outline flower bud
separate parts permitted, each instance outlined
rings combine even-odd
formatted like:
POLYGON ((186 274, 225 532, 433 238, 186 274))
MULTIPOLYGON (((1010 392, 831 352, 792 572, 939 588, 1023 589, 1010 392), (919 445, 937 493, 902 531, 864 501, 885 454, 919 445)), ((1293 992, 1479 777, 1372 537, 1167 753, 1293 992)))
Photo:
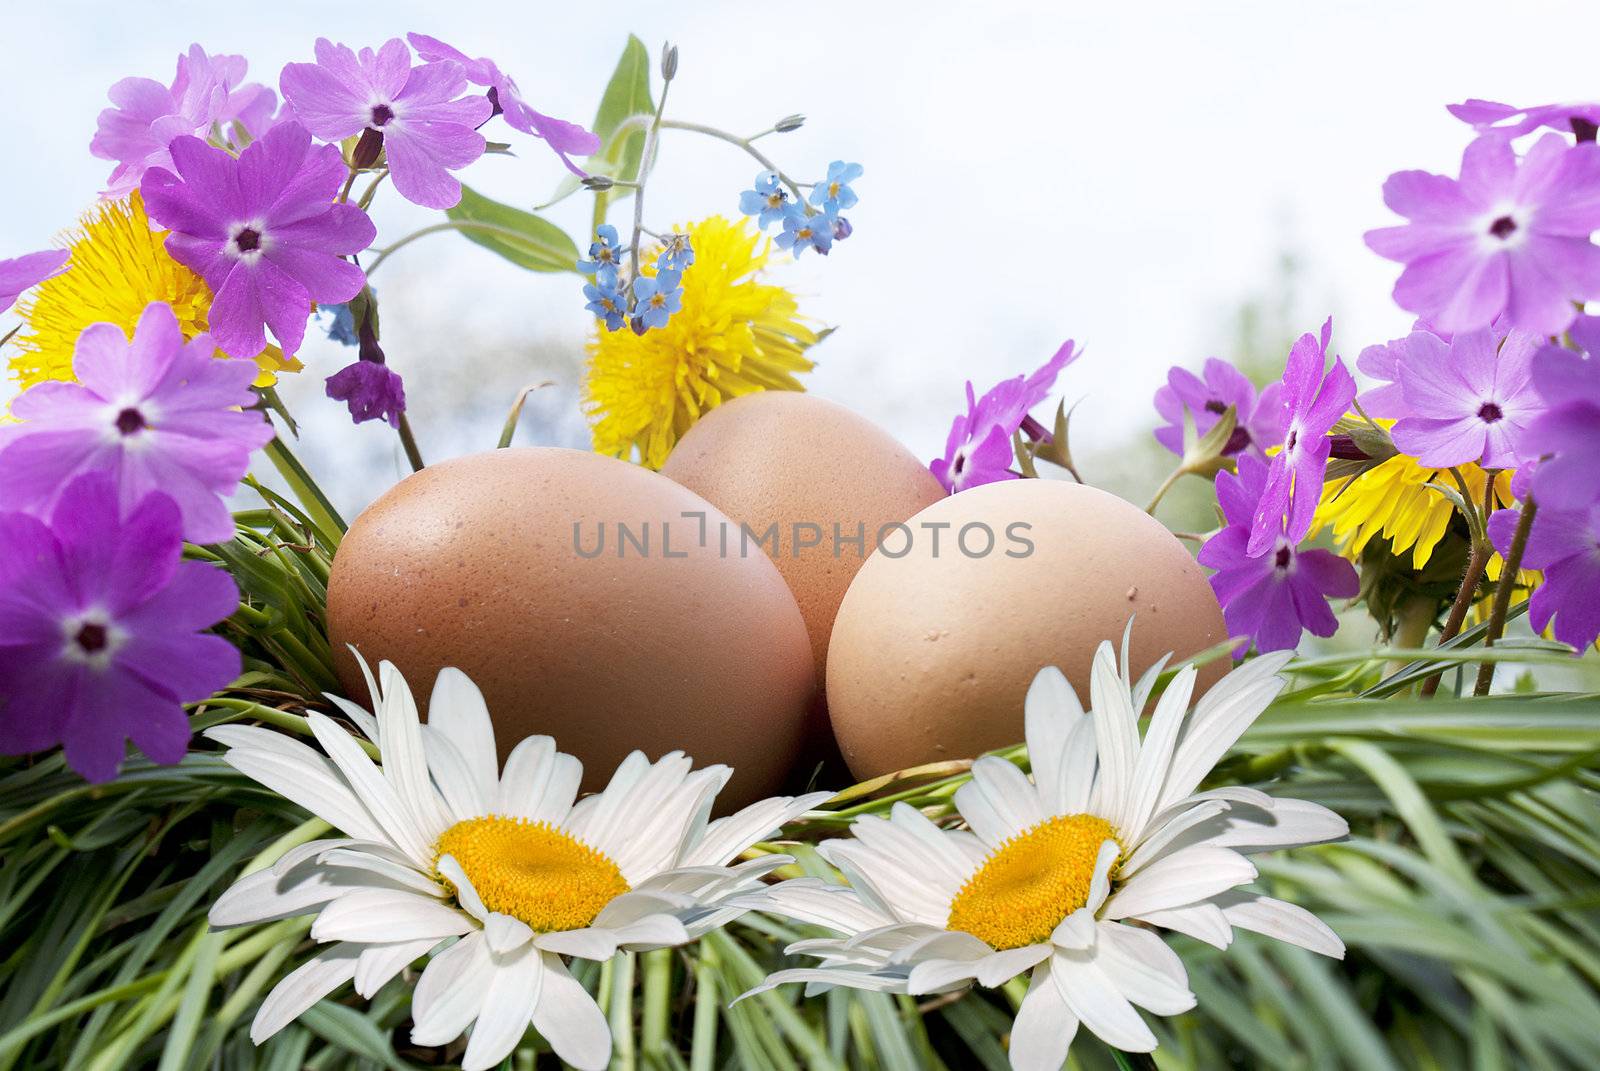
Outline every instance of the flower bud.
POLYGON ((583 178, 581 182, 584 187, 592 191, 603 191, 611 189, 615 184, 611 178, 600 175, 591 175, 583 178))
POLYGON ((351 155, 351 164, 358 171, 367 170, 376 163, 383 148, 383 132, 375 128, 368 127, 362 133, 351 155))
POLYGON ((661 74, 664 81, 670 81, 675 77, 678 67, 678 47, 669 43, 664 45, 663 51, 661 55, 660 66, 661 74))
POLYGON ((774 126, 775 131, 781 133, 791 132, 800 128, 804 123, 806 118, 803 114, 796 113, 787 116, 779 120, 774 126))

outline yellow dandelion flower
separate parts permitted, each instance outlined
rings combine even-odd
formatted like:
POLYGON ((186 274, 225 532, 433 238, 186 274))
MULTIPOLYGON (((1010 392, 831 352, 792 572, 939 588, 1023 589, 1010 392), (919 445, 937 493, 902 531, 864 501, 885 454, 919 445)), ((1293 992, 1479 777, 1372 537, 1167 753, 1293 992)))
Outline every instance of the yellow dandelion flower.
MULTIPOLYGON (((758 281, 770 255, 770 245, 749 222, 710 217, 688 228, 695 261, 682 275, 682 307, 664 326, 637 335, 626 327, 614 332, 601 329, 587 347, 590 357, 585 392, 585 408, 591 421, 595 451, 622 458, 635 457, 648 468, 659 469, 678 439, 705 412, 734 397, 764 389, 804 390, 796 375, 814 368, 805 351, 819 340, 817 333, 800 322, 795 297, 785 288, 758 281)), ((653 265, 644 264, 641 272, 654 275, 653 265)))
MULTIPOLYGON (((17 307, 23 322, 9 366, 23 389, 45 380, 72 380, 72 359, 79 334, 91 324, 110 321, 131 335, 144 309, 153 301, 170 304, 186 339, 205 331, 212 295, 202 278, 172 258, 164 248, 165 231, 153 230, 137 190, 126 199, 102 203, 83 217, 79 230, 66 237, 71 255, 68 270, 42 284, 17 307)), ((302 364, 272 345, 256 358, 260 371, 256 386, 271 386, 278 372, 301 370, 302 364)))
MULTIPOLYGON (((1448 471, 1422 467, 1414 458, 1398 454, 1352 479, 1330 478, 1325 485, 1313 525, 1313 535, 1329 527, 1342 555, 1357 561, 1368 542, 1376 536, 1388 539, 1397 557, 1411 550, 1414 569, 1423 569, 1448 527, 1455 509, 1449 498, 1426 486, 1431 482, 1454 488, 1456 483, 1448 471)), ((1474 463, 1458 467, 1475 503, 1482 500, 1488 473, 1474 463)), ((1502 470, 1496 477, 1494 490, 1497 506, 1511 504, 1510 473, 1502 470)))

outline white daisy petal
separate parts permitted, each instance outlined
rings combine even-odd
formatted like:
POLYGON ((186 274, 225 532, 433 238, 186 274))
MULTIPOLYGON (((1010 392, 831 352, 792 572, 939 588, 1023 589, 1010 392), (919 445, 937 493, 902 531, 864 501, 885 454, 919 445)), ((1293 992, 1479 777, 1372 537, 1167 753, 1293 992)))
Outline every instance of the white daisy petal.
POLYGON ((557 954, 601 962, 608 960, 616 953, 619 943, 616 931, 600 926, 592 925, 583 929, 543 933, 535 936, 534 943, 541 950, 557 954))
POLYGON ((300 1015, 354 977, 360 952, 359 946, 340 944, 322 953, 283 978, 264 999, 253 1021, 250 1034, 253 1044, 260 1045, 300 1015))
POLYGON ((1164 856, 1185 833, 1224 812, 1229 805, 1226 801, 1215 800, 1201 803, 1191 808, 1186 812, 1164 823, 1157 832, 1147 837, 1129 856, 1118 873, 1125 879, 1130 878, 1145 866, 1164 856))
POLYGON ((524 818, 531 822, 544 822, 559 828, 569 821, 582 777, 582 763, 573 756, 556 751, 554 740, 548 737, 530 737, 519 743, 508 758, 499 785, 495 813, 524 818))
POLYGON ((1080 718, 1068 739, 1063 752, 1059 814, 1081 814, 1089 810, 1094 791, 1099 760, 1095 726, 1091 718, 1085 716, 1080 718))
POLYGON ((1091 806, 1094 813, 1109 816, 1122 815, 1132 788, 1139 747, 1138 727, 1127 686, 1121 681, 1110 642, 1102 642, 1095 655, 1091 670, 1091 709, 1099 758, 1099 773, 1091 806))
POLYGON ((421 733, 430 773, 447 810, 454 822, 490 814, 495 794, 483 795, 475 778, 466 761, 450 738, 433 724, 421 725, 421 733))
POLYGON ((614 860, 631 885, 676 864, 695 818, 723 787, 733 770, 721 764, 690 772, 691 760, 676 752, 657 763, 629 794, 627 803, 608 832, 594 831, 594 839, 584 839, 614 860))
POLYGON ((534 941, 535 933, 527 924, 511 916, 497 912, 491 912, 484 924, 484 935, 491 951, 497 955, 508 954, 534 941))
POLYGON ((206 730, 205 735, 229 748, 223 761, 284 798, 298 804, 349 836, 375 840, 388 839, 380 823, 372 815, 331 760, 285 734, 257 727, 225 725, 206 730))
POLYGON ((1161 810, 1192 792, 1226 752, 1280 692, 1287 682, 1275 675, 1288 661, 1279 652, 1257 658, 1230 672, 1201 698, 1187 722, 1173 757, 1169 775, 1156 809, 1161 810))
MULTIPOLYGON (((882 992, 904 991, 906 976, 893 976, 853 969, 793 968, 772 973, 760 984, 746 991, 730 1002, 730 1006, 751 997, 774 989, 781 985, 800 982, 831 988, 836 986, 882 992)), ((814 991, 808 988, 807 995, 813 995, 814 991)))
POLYGON ((1044 943, 999 951, 978 962, 976 976, 979 984, 991 988, 1001 985, 1012 978, 1024 973, 1051 957, 1054 948, 1048 943, 1044 943))
POLYGON ((980 797, 1005 831, 997 840, 983 830, 973 825, 979 836, 997 846, 1002 841, 1034 827, 1044 821, 1047 816, 1041 804, 1039 792, 1016 765, 992 755, 977 759, 972 768, 972 780, 957 791, 954 801, 965 817, 965 805, 980 797))
POLYGON ((1087 899, 1085 905, 1089 911, 1098 913, 1110 893, 1110 872, 1120 853, 1120 847, 1114 839, 1106 839, 1100 846, 1091 879, 1087 899))
POLYGON ((435 867, 440 875, 450 882, 455 891, 455 897, 461 908, 482 924, 486 922, 490 914, 465 870, 454 856, 445 853, 437 860, 435 867))
POLYGON ((961 988, 976 978, 978 961, 930 958, 919 961, 911 970, 907 982, 907 993, 916 996, 934 994, 961 988))
POLYGON ((692 841, 680 860, 680 866, 723 866, 752 844, 777 833, 784 825, 828 799, 831 793, 819 792, 794 798, 780 797, 763 800, 748 806, 732 815, 713 821, 692 841))
POLYGON ((1049 813, 1069 813, 1062 810, 1063 762, 1068 739, 1085 716, 1077 696, 1063 672, 1054 665, 1040 669, 1029 688, 1024 701, 1025 733, 1032 770, 1044 810, 1049 813))
MULTIPOLYGON (((271 871, 283 875, 305 863, 315 860, 328 851, 338 848, 361 846, 375 849, 381 842, 360 841, 353 838, 331 838, 310 841, 287 850, 271 867, 271 871)), ((384 843, 381 848, 392 853, 393 848, 384 843)))
POLYGON ((740 900, 753 909, 769 911, 806 924, 815 925, 843 933, 857 933, 899 922, 892 914, 865 900, 850 888, 826 883, 817 878, 800 878, 786 881, 740 900))
MULTIPOLYGON (((633 791, 655 767, 642 752, 637 750, 632 752, 618 765, 605 789, 586 801, 586 807, 569 815, 567 831, 586 842, 597 846, 611 835, 620 815, 630 806, 633 791)), ((662 760, 681 759, 681 753, 673 753, 662 760)))
POLYGON ((646 917, 616 931, 616 936, 621 947, 630 951, 641 951, 655 948, 672 947, 688 943, 691 938, 683 923, 676 917, 658 914, 646 917))
POLYGON ((557 1056, 580 1071, 603 1071, 611 1057, 611 1034, 606 1017, 585 990, 569 973, 558 957, 543 952, 544 981, 538 1002, 532 1014, 532 1025, 551 1045, 557 1056))
POLYGON ((414 941, 367 945, 362 946, 353 978, 355 991, 364 998, 370 999, 389 981, 407 966, 428 953, 439 942, 430 938, 414 941))
POLYGON ((324 907, 312 925, 311 936, 318 941, 352 941, 372 943, 384 943, 432 938, 437 940, 466 933, 473 928, 471 917, 458 909, 408 891, 387 889, 360 889, 346 894, 324 907))
POLYGON ((673 914, 692 909, 697 900, 695 896, 679 892, 652 890, 634 890, 612 899, 592 922, 593 926, 609 929, 619 929, 653 914, 673 914))
MULTIPOLYGON (((819 853, 843 873, 855 893, 889 915, 941 928, 948 919, 951 893, 946 878, 914 865, 916 860, 872 850, 857 838, 825 842, 819 848, 819 853)), ((859 839, 864 827, 886 827, 888 820, 866 816, 852 827, 859 839)))
POLYGON ((1132 787, 1119 821, 1114 823, 1129 842, 1137 842, 1154 813, 1164 785, 1172 755, 1194 689, 1196 670, 1191 666, 1182 670, 1174 677, 1158 702, 1150 720, 1148 731, 1141 745, 1132 787))
POLYGON ((1101 913, 1103 918, 1117 920, 1198 902, 1255 879, 1256 868, 1237 853, 1227 849, 1195 847, 1165 857, 1147 866, 1119 888, 1106 900, 1101 913))
POLYGON ((321 870, 302 868, 282 875, 271 869, 240 878, 213 904, 208 916, 211 926, 219 929, 292 917, 322 906, 360 887, 387 883, 353 874, 348 878, 321 870))
POLYGON ((351 720, 367 739, 377 746, 380 742, 380 735, 378 721, 372 713, 351 700, 324 691, 323 695, 351 720))
POLYGON ((419 714, 410 688, 396 667, 385 660, 379 668, 384 696, 377 713, 382 743, 382 770, 425 841, 431 844, 451 823, 433 787, 422 742, 419 714))
POLYGON ((494 966, 462 1060, 462 1071, 487 1071, 498 1066, 516 1048, 533 1016, 533 1010, 542 998, 543 958, 538 949, 528 946, 506 955, 493 957, 494 966))
POLYGON ((410 1037, 414 1045, 443 1046, 461 1036, 477 1015, 489 986, 493 969, 490 951, 481 933, 474 932, 433 957, 421 975, 413 995, 412 1012, 414 1021, 410 1037))
MULTIPOLYGON (((324 715, 310 711, 307 721, 314 734, 366 809, 379 823, 384 835, 371 839, 388 839, 420 865, 431 865, 431 839, 420 830, 409 809, 399 797, 393 786, 374 765, 349 734, 324 715)), ((345 832, 360 836, 354 829, 345 832)))
POLYGON ((335 848, 319 853, 318 860, 326 866, 340 868, 362 870, 386 879, 391 884, 436 898, 444 898, 447 894, 433 880, 408 864, 364 848, 335 848))
POLYGON ((1177 1015, 1194 1007, 1197 999, 1188 988, 1186 973, 1178 958, 1155 933, 1115 923, 1102 923, 1100 929, 1100 940, 1094 960, 1106 974, 1117 990, 1133 1004, 1159 1015, 1177 1015))
POLYGON ((1093 912, 1086 907, 1069 913, 1056 927, 1051 934, 1051 944, 1064 949, 1076 951, 1088 951, 1094 947, 1097 937, 1097 927, 1093 912))
POLYGON ((910 938, 892 952, 889 961, 893 963, 905 962, 911 959, 932 958, 947 959, 975 963, 995 954, 995 950, 984 941, 963 931, 938 929, 931 929, 919 936, 912 936, 905 927, 896 927, 888 931, 896 937, 910 938))
POLYGON ((449 740, 461 758, 484 808, 475 813, 484 814, 495 799, 498 786, 498 755, 492 721, 480 689, 459 669, 447 667, 437 675, 429 703, 428 725, 439 735, 449 740))
MULTIPOLYGON (((1161 657, 1144 671, 1139 680, 1131 689, 1131 705, 1137 716, 1141 716, 1156 683, 1172 656, 1170 652, 1161 657)), ((1128 675, 1125 667, 1124 678, 1128 675)))
POLYGON ((1078 1022, 1051 979, 1051 964, 1047 961, 1035 968, 1012 1029, 1008 1054, 1013 1071, 1059 1071, 1066 1060, 1069 1048, 1077 1032, 1078 1022))
POLYGON ((1207 841, 1212 845, 1236 848, 1245 852, 1259 852, 1342 839, 1349 834, 1348 822, 1336 813, 1318 804, 1290 798, 1271 799, 1270 810, 1234 808, 1227 816, 1226 829, 1207 841))
MULTIPOLYGON (((380 687, 372 672, 369 664, 354 644, 346 644, 347 648, 354 657, 366 685, 371 709, 375 710, 381 705, 382 697, 380 687)), ((371 728, 363 727, 363 731, 373 743, 381 745, 378 735, 378 721, 370 715, 366 715, 371 721, 371 728)))
POLYGON ((1345 945, 1332 929, 1310 912, 1297 905, 1268 897, 1234 891, 1221 895, 1217 901, 1223 915, 1232 926, 1258 933, 1337 959, 1344 959, 1345 945))
POLYGON ((1143 1020, 1090 953, 1057 952, 1050 960, 1050 974, 1064 1002, 1082 1024, 1112 1046, 1130 1052, 1150 1052, 1157 1046, 1157 1040, 1143 1020))
POLYGON ((1157 927, 1184 934, 1220 949, 1225 949, 1232 943, 1233 937, 1232 929, 1222 910, 1213 903, 1203 902, 1157 911, 1149 911, 1135 917, 1130 917, 1129 921, 1141 921, 1157 927))

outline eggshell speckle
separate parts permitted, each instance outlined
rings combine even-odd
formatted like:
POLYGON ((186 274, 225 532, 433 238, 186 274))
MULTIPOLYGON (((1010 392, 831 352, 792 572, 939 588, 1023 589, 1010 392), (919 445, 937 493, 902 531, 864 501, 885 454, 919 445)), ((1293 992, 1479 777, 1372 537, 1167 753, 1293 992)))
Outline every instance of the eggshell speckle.
MULTIPOLYGON (((1023 740, 1023 699, 1040 667, 1058 665, 1088 705, 1090 660, 1103 639, 1118 644, 1130 614, 1135 617, 1131 647, 1134 675, 1170 650, 1181 660, 1227 639, 1222 613, 1202 569, 1166 527, 1125 501, 1101 490, 1062 481, 1025 479, 980 486, 939 501, 907 521, 911 537, 887 541, 856 575, 836 618, 829 651, 826 698, 835 733, 853 775, 863 779, 930 762, 969 757, 1023 740), (975 555, 986 543, 981 525, 994 533, 994 550, 975 555)), ((1225 672, 1225 664, 1212 662, 1200 672, 1197 695, 1225 672)))
POLYGON ((434 464, 396 484, 354 522, 337 553, 329 582, 328 620, 340 678, 348 695, 366 699, 362 677, 344 645, 352 644, 371 662, 386 658, 396 664, 424 703, 438 669, 457 666, 481 686, 494 722, 501 759, 526 735, 547 734, 584 762, 584 791, 602 789, 618 762, 636 748, 652 759, 682 748, 701 766, 724 762, 736 769, 718 810, 769 794, 778 787, 796 752, 816 684, 802 616, 773 564, 761 553, 723 556, 714 542, 701 543, 699 513, 714 524, 723 518, 712 505, 658 473, 588 452, 542 448, 498 450, 434 464), (618 522, 627 525, 634 539, 619 546, 618 522), (648 552, 636 543, 647 530, 648 552))
POLYGON ((741 396, 709 412, 682 438, 660 471, 715 504, 727 516, 761 534, 776 523, 779 538, 764 545, 788 584, 805 620, 820 681, 824 673, 834 620, 849 584, 873 551, 883 525, 904 521, 946 494, 921 460, 886 432, 845 407, 810 394, 787 391, 764 391, 741 396))

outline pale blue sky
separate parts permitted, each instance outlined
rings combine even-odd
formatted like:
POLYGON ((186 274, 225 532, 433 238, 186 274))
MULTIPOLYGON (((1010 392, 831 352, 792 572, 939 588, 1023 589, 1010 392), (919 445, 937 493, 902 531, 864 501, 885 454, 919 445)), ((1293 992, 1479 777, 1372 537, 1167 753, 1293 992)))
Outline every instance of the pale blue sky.
MULTIPOLYGON (((88 156, 87 143, 108 84, 129 73, 169 79, 175 55, 191 41, 250 57, 254 76, 272 82, 282 62, 307 58, 319 33, 360 46, 417 28, 498 59, 542 110, 587 122, 627 32, 679 42, 683 58, 669 113, 749 133, 794 110, 811 117, 804 130, 768 146, 791 171, 815 175, 835 156, 863 162, 855 236, 826 261, 808 259, 781 272, 812 315, 841 329, 820 348, 811 388, 877 419, 924 456, 938 450, 968 375, 982 382, 1032 368, 1070 336, 1088 349, 1061 382, 1069 398, 1088 396, 1074 429, 1084 450, 1105 449, 1151 428, 1150 395, 1173 362, 1195 365, 1228 343, 1230 310, 1271 287, 1277 251, 1289 242, 1305 260, 1299 314, 1307 329, 1336 314, 1336 348, 1352 359, 1363 345, 1402 333, 1410 319, 1388 302, 1395 269, 1363 249, 1361 231, 1390 220, 1379 198, 1384 175, 1405 166, 1452 170, 1468 133, 1441 106, 1471 95, 1531 104, 1600 94, 1600 6, 1579 2, 1080 4, 1039 3, 814 5, 481 3, 89 3, 8 3, 0 17, 0 136, 9 165, 0 172, 0 256, 43 247, 90 203, 109 166, 88 156)), ((563 381, 536 404, 527 441, 572 441, 576 359, 589 324, 573 277, 528 276, 451 235, 419 241, 380 271, 387 348, 411 385, 425 446, 435 455, 484 446, 517 384, 552 376, 563 381), (493 351, 494 375, 459 376, 461 348, 493 351)), ((756 168, 729 147, 683 135, 667 139, 647 216, 658 225, 731 209, 756 168)), ((313 344, 305 352, 320 374, 296 389, 297 406, 323 441, 316 453, 395 465, 391 442, 378 427, 350 428, 316 392, 343 355, 313 344)), ((465 177, 490 195, 527 205, 543 200, 562 172, 535 144, 517 158, 481 160, 465 177)), ((430 217, 391 198, 374 211, 384 242, 430 217)), ((352 508, 382 489, 385 480, 347 479, 339 494, 352 508)), ((576 230, 588 215, 577 197, 554 216, 576 230)))

